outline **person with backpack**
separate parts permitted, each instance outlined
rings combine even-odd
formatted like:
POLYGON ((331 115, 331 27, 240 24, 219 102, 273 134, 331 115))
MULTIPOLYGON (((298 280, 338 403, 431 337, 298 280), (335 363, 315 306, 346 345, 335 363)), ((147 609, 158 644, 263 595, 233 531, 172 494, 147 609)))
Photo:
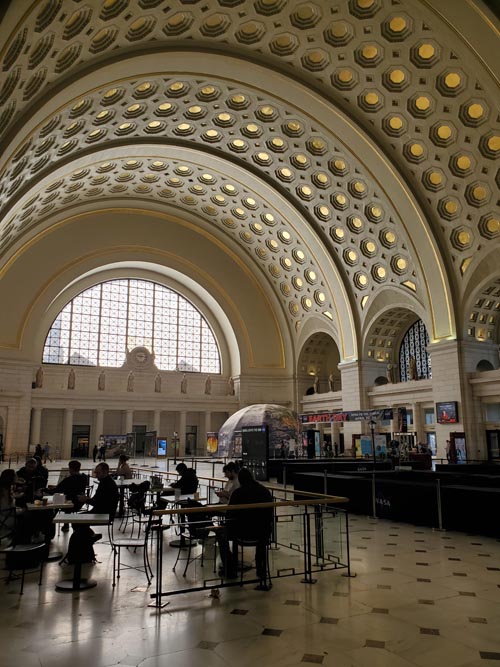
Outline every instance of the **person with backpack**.
MULTIPOLYGON (((91 506, 91 513, 109 515, 110 521, 114 519, 119 499, 119 492, 115 482, 109 474, 109 467, 108 463, 100 462, 95 469, 95 475, 99 483, 97 490, 92 497, 81 494, 77 496, 77 502, 91 506)), ((95 556, 93 548, 93 544, 102 538, 102 533, 96 533, 87 525, 73 525, 73 532, 68 545, 68 551, 64 559, 69 563, 81 562, 95 562, 95 556)))

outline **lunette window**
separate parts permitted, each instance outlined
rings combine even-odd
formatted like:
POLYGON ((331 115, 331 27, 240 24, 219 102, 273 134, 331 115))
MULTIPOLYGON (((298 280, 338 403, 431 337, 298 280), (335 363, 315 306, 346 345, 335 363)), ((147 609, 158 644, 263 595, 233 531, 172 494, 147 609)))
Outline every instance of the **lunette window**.
POLYGON ((216 373, 221 373, 219 349, 212 330, 200 312, 186 299, 175 291, 156 283, 137 279, 119 279, 98 284, 82 292, 64 307, 52 325, 46 339, 43 354, 43 363, 114 367, 121 367, 126 359, 126 350, 143 346, 155 353, 155 364, 161 370, 216 373))

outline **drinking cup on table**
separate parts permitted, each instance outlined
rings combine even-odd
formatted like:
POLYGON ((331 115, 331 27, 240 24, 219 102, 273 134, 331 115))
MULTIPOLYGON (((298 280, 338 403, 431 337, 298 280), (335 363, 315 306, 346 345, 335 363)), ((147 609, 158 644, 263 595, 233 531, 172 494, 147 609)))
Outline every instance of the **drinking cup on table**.
POLYGON ((174 493, 175 499, 178 500, 180 499, 181 493, 181 489, 179 488, 175 488, 174 493))

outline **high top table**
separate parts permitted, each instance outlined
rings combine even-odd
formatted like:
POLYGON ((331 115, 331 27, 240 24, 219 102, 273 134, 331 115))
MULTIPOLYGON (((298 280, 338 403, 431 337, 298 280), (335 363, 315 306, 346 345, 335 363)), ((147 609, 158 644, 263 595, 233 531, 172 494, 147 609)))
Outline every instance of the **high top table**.
MULTIPOLYGON (((110 520, 108 514, 75 513, 57 515, 54 519, 54 523, 69 523, 73 525, 86 525, 90 526, 99 525, 108 525, 110 520)), ((56 583, 56 590, 67 592, 78 591, 87 589, 97 586, 97 581, 90 579, 86 579, 81 577, 82 562, 77 560, 74 564, 73 578, 60 581, 56 583)))

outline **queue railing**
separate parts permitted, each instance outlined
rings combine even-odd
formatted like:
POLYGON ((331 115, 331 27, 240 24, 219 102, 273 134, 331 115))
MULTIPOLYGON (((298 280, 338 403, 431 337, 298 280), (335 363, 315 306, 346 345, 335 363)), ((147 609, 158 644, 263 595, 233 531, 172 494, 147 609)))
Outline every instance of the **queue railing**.
MULTIPOLYGON (((348 513, 339 506, 349 500, 342 497, 300 493, 303 497, 290 500, 281 500, 277 497, 273 502, 241 505, 213 505, 181 509, 184 515, 203 513, 218 517, 218 529, 224 530, 224 517, 227 510, 241 512, 241 520, 244 524, 244 512, 259 509, 272 508, 274 517, 272 534, 269 549, 269 577, 271 581, 290 576, 300 576, 303 583, 312 584, 316 582, 315 574, 331 570, 343 570, 346 576, 352 576, 350 564, 348 513)), ((154 511, 159 520, 153 527, 155 534, 156 566, 155 589, 150 606, 159 608, 164 605, 164 599, 170 596, 205 590, 212 590, 260 582, 253 574, 247 573, 242 580, 214 574, 210 566, 202 572, 195 567, 186 578, 171 572, 165 582, 164 572, 173 559, 173 550, 165 548, 164 533, 181 525, 177 519, 180 509, 174 508, 154 511)), ((279 494, 282 490, 278 488, 275 492, 279 494)))

